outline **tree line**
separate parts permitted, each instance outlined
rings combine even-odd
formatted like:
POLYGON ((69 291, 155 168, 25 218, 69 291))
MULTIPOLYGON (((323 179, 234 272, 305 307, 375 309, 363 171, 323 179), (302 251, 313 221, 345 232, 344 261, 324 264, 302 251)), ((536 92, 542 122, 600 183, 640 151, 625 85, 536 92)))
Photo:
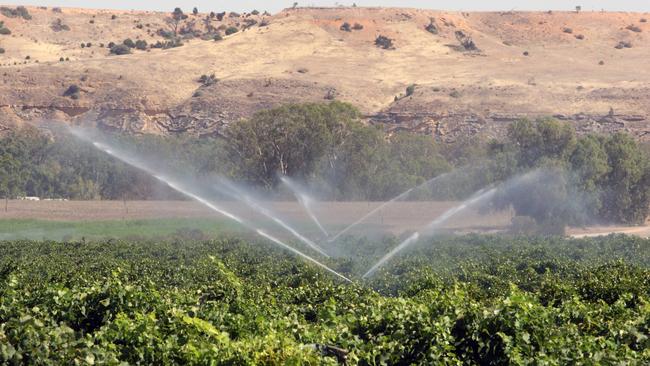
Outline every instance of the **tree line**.
MULTIPOLYGON (((570 124, 551 119, 517 121, 510 126, 505 139, 482 142, 478 141, 448 145, 437 143, 430 137, 404 132, 387 135, 380 127, 362 124, 359 111, 349 104, 335 101, 328 103, 291 104, 259 112, 250 118, 229 126, 220 138, 196 138, 188 136, 118 136, 120 140, 142 153, 154 154, 169 166, 196 176, 220 175, 271 192, 279 191, 279 176, 286 175, 307 183, 329 200, 387 200, 440 174, 468 166, 473 167, 445 189, 441 199, 461 199, 480 189, 542 166, 555 178, 510 194, 492 202, 493 208, 512 205, 518 213, 548 224, 554 220, 578 224, 590 220, 629 223, 642 223, 649 213, 650 161, 642 146, 626 134, 599 135, 593 134, 578 136, 570 124), (534 189, 537 195, 527 194, 534 189)), ((28 127, 8 133, 0 143, 0 195, 7 197, 28 196, 79 199, 126 199, 179 198, 174 193, 149 176, 114 159, 86 143, 67 135, 48 136, 28 127)))

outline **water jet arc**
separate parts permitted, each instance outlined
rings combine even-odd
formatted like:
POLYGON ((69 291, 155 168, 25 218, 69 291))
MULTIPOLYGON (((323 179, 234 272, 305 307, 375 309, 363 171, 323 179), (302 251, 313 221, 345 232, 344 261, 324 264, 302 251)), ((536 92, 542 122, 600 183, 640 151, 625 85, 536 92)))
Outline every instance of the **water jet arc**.
POLYGON ((123 162, 147 173, 166 184, 171 188, 184 195, 193 199, 214 211, 219 213, 236 222, 250 229, 259 235, 305 259, 332 274, 352 284, 350 279, 337 272, 324 264, 292 247, 258 228, 254 227, 235 215, 215 205, 207 200, 185 188, 168 178, 156 173, 143 164, 132 158, 127 157, 123 153, 115 151, 102 143, 95 141, 79 131, 72 129, 71 131, 74 136, 85 141, 91 142, 93 146, 123 162))
POLYGON ((422 236, 431 235, 434 230, 451 218, 460 212, 470 207, 480 201, 490 196, 496 192, 496 187, 489 190, 481 190, 476 193, 470 198, 462 203, 448 210, 427 225, 422 229, 414 233, 402 242, 383 257, 366 272, 362 277, 364 279, 371 276, 382 266, 400 252, 410 245, 418 240, 422 236))
POLYGON ((301 205, 310 218, 327 238, 330 235, 320 222, 314 213, 311 206, 312 200, 309 196, 300 190, 288 177, 282 176, 280 178, 283 184, 284 184, 292 191, 294 195, 298 200, 301 205))
POLYGON ((223 179, 222 178, 221 183, 225 188, 215 187, 219 191, 228 195, 234 198, 242 201, 251 208, 255 210, 273 221, 278 225, 290 233, 295 237, 322 255, 328 258, 330 257, 323 249, 311 240, 299 233, 285 222, 279 218, 272 212, 258 203, 240 189, 236 187, 231 183, 223 179))
POLYGON ((395 202, 408 196, 412 192, 439 180, 449 175, 449 173, 446 173, 435 177, 423 183, 418 186, 411 188, 395 197, 383 203, 360 218, 339 232, 328 240, 329 243, 334 241, 354 227, 360 224, 387 206, 395 202))

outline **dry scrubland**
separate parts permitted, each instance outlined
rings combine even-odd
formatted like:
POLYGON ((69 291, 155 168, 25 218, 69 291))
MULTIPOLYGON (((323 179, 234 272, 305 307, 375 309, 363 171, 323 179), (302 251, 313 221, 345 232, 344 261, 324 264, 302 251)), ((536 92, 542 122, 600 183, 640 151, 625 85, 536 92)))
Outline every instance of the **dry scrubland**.
MULTIPOLYGON (((283 103, 337 98, 360 107, 371 123, 385 123, 389 129, 408 129, 431 134, 447 142, 463 136, 499 136, 510 121, 523 116, 553 115, 574 122, 580 131, 628 131, 640 139, 646 139, 648 131, 650 68, 644 66, 650 53, 650 15, 638 13, 582 12, 513 12, 467 13, 387 8, 288 9, 272 16, 243 14, 209 22, 212 27, 236 26, 243 29, 252 18, 258 23, 221 41, 190 39, 177 49, 137 51, 130 55, 112 56, 99 43, 120 42, 126 38, 145 40, 150 44, 162 39, 155 31, 166 26, 164 20, 170 13, 105 11, 63 8, 62 12, 28 7, 32 19, 0 17, 12 34, 0 36, 0 46, 6 50, 0 57, 2 80, 0 84, 1 125, 7 128, 21 122, 55 119, 78 123, 98 124, 110 129, 162 134, 182 132, 200 135, 218 134, 224 126, 258 110, 283 103), (392 50, 374 45, 379 34, 392 40, 392 50), (79 85, 78 100, 62 96, 71 84, 79 85), (197 82, 200 76, 214 74, 219 81, 211 85, 197 82), (51 25, 60 18, 71 30, 54 32, 51 25), (405 97, 407 86, 414 84, 411 95, 405 97), (340 29, 347 21, 350 31, 340 29), (81 43, 91 43, 91 47, 80 48, 81 43), (471 49, 470 37, 477 49, 471 49)), ((193 15, 185 9, 198 32, 206 32, 205 13, 193 15)))

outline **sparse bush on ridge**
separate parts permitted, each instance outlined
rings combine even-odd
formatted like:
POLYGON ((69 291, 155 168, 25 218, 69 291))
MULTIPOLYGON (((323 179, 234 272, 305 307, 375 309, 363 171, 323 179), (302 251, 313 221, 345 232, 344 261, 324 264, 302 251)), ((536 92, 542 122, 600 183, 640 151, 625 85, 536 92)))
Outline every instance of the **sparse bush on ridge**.
POLYGON ((135 44, 132 39, 128 38, 123 41, 123 45, 124 45, 130 48, 135 48, 135 44))
POLYGON ((10 35, 11 33, 11 31, 7 28, 5 27, 4 22, 0 21, 0 35, 10 35))
POLYGON ((344 22, 340 27, 341 32, 342 31, 351 32, 351 26, 348 22, 344 22))
POLYGON ((18 6, 18 7, 14 9, 5 6, 1 6, 3 7, 0 7, 0 14, 10 18, 14 18, 21 17, 26 20, 31 20, 32 18, 27 9, 23 6, 18 6))
POLYGON ((388 50, 394 49, 395 48, 393 45, 393 40, 385 36, 381 35, 379 35, 375 40, 374 44, 379 47, 388 50))
POLYGON ((70 27, 67 25, 63 23, 62 19, 58 18, 51 23, 50 28, 55 32, 66 31, 70 31, 70 27))
POLYGON ((163 49, 167 49, 179 47, 183 46, 183 41, 179 38, 173 38, 171 39, 163 42, 157 41, 156 44, 155 44, 150 47, 154 48, 163 49))
POLYGON ((218 82, 219 81, 216 77, 214 73, 213 74, 207 75, 205 74, 201 75, 199 79, 197 80, 204 86, 209 86, 214 84, 218 82))
POLYGON ((412 96, 414 94, 416 86, 415 84, 410 84, 406 89, 406 96, 412 96))
POLYGON ((131 48, 123 44, 118 44, 120 45, 112 45, 114 46, 110 48, 110 53, 116 55, 123 55, 130 54, 131 52, 131 48))
POLYGON ((616 49, 631 48, 632 48, 632 43, 628 41, 620 41, 615 47, 616 49))
POLYGON ((626 29, 631 31, 634 32, 638 33, 642 32, 642 29, 639 27, 635 25, 631 24, 626 27, 626 29))
POLYGON ((439 30, 434 18, 432 18, 431 17, 430 22, 425 28, 426 31, 432 34, 437 35, 439 32, 439 30))
POLYGON ((73 99, 77 99, 79 98, 79 94, 81 90, 79 86, 75 84, 73 84, 69 86, 63 94, 63 96, 72 98, 73 99))
POLYGON ((147 42, 144 40, 136 40, 135 44, 135 48, 139 50, 146 50, 147 46, 147 42))
POLYGON ((225 29, 225 35, 231 35, 237 33, 239 31, 238 28, 234 27, 235 26, 231 26, 225 29))
POLYGON ((467 51, 479 51, 478 47, 476 45, 471 37, 460 30, 459 30, 455 32, 455 36, 463 48, 467 51))

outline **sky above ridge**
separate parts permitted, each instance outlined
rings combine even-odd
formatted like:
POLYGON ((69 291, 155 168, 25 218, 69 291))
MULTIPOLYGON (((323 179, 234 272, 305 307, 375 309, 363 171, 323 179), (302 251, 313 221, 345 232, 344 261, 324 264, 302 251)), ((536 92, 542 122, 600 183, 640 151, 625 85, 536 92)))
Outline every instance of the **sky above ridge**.
MULTIPOLYGON (((342 1, 311 0, 309 1, 298 1, 299 6, 350 6, 355 2, 359 6, 408 7, 447 10, 480 11, 497 10, 574 10, 576 5, 582 6, 583 11, 623 11, 650 12, 650 0, 599 0, 577 1, 555 0, 495 0, 491 1, 481 0, 428 1, 420 0, 364 0, 342 1)), ((232 0, 228 1, 210 0, 177 1, 163 0, 154 1, 120 0, 96 0, 92 1, 84 0, 43 0, 29 1, 11 0, 7 2, 17 5, 27 5, 114 9, 135 10, 152 10, 167 11, 179 6, 189 12, 195 6, 202 12, 229 10, 241 12, 255 9, 276 12, 284 8, 292 6, 293 1, 232 0)))

